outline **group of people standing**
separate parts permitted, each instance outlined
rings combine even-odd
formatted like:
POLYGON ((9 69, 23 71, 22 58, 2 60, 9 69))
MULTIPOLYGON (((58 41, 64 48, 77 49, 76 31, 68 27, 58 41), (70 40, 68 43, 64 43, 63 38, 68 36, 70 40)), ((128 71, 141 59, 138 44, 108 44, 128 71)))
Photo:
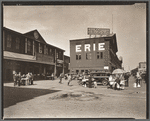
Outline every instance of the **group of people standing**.
POLYGON ((65 76, 62 72, 59 77, 60 81, 58 82, 62 84, 62 79, 64 78, 68 80, 68 87, 69 85, 72 80, 72 75, 70 74, 65 74, 65 76))
MULTIPOLYGON (((130 74, 124 73, 122 74, 111 74, 109 78, 108 88, 112 88, 116 90, 120 89, 124 89, 125 86, 129 86, 129 80, 130 74)), ((141 87, 142 78, 141 74, 142 76, 141 72, 138 71, 138 73, 137 71, 135 76, 134 74, 135 83, 134 81, 133 86, 134 88, 141 87)))
POLYGON ((19 87, 21 84, 26 85, 30 85, 31 84, 32 86, 34 78, 34 77, 32 73, 29 73, 25 75, 24 73, 22 76, 20 71, 17 75, 17 72, 14 72, 13 77, 14 82, 14 86, 18 85, 19 87))
POLYGON ((114 88, 112 89, 116 90, 124 89, 125 86, 128 86, 129 76, 127 73, 123 73, 121 74, 110 74, 109 78, 108 87, 106 88, 114 88))

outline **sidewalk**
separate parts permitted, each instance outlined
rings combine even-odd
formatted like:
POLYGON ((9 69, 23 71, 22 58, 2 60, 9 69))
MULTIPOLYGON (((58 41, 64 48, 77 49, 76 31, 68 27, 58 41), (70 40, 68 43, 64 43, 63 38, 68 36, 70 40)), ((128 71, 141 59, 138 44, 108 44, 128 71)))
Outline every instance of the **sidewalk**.
MULTIPOLYGON (((53 80, 55 81, 49 80, 42 80, 34 81, 34 85, 29 85, 25 86, 15 87, 16 88, 24 88, 39 89, 56 90, 61 90, 56 93, 61 93, 65 94, 63 93, 80 92, 92 92, 96 94, 100 94, 109 95, 114 94, 133 96, 141 96, 145 98, 146 98, 146 85, 143 81, 142 84, 143 85, 139 88, 135 88, 133 87, 134 79, 131 77, 129 81, 129 85, 127 88, 126 86, 124 90, 121 90, 117 91, 112 89, 107 89, 107 86, 98 85, 97 88, 92 88, 84 87, 78 84, 78 80, 72 80, 72 81, 69 86, 67 85, 68 81, 68 80, 63 79, 62 82, 62 84, 59 83, 59 79, 53 80)), ((13 87, 13 83, 4 83, 4 86, 13 87)))

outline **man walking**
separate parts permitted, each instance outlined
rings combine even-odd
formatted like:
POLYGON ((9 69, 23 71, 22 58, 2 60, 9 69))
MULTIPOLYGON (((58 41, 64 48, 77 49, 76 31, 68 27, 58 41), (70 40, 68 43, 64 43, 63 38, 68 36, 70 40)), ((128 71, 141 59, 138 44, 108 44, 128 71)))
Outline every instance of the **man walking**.
POLYGON ((14 86, 18 85, 17 84, 17 74, 18 73, 14 72, 13 77, 14 82, 14 86))
POLYGON ((53 82, 54 79, 54 74, 52 72, 51 76, 53 82))
POLYGON ((138 71, 136 76, 137 78, 137 82, 136 86, 138 87, 142 87, 140 86, 141 76, 139 72, 138 71))
POLYGON ((59 83, 62 83, 63 74, 61 73, 59 77, 60 79, 59 83))
POLYGON ((68 87, 70 83, 72 81, 72 77, 71 74, 68 74, 68 87))
POLYGON ((129 86, 129 74, 126 73, 124 77, 126 81, 126 85, 124 86, 129 86))

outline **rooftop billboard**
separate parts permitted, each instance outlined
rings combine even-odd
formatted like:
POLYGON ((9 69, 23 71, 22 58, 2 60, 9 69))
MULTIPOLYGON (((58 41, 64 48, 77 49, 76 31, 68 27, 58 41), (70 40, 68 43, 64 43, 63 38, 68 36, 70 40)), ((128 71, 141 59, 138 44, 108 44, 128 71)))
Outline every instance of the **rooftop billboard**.
POLYGON ((109 35, 110 33, 110 29, 104 28, 88 28, 88 35, 102 35, 100 36, 105 35, 109 35))

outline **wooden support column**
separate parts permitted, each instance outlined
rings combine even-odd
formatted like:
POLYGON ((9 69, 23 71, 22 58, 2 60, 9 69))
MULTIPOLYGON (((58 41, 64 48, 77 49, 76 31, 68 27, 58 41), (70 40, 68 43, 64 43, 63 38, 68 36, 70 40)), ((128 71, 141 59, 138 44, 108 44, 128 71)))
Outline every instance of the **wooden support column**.
POLYGON ((25 53, 27 53, 27 38, 25 38, 25 53))
POLYGON ((63 53, 63 75, 64 73, 64 51, 63 53))
POLYGON ((5 50, 5 33, 3 29, 3 50, 5 50))
POLYGON ((55 50, 55 61, 54 70, 54 74, 56 77, 57 70, 56 65, 57 67, 57 60, 56 51, 56 47, 55 50))
POLYGON ((40 53, 40 42, 39 45, 39 52, 37 53, 40 53))
POLYGON ((33 56, 35 55, 35 51, 34 44, 34 40, 33 42, 33 56))

